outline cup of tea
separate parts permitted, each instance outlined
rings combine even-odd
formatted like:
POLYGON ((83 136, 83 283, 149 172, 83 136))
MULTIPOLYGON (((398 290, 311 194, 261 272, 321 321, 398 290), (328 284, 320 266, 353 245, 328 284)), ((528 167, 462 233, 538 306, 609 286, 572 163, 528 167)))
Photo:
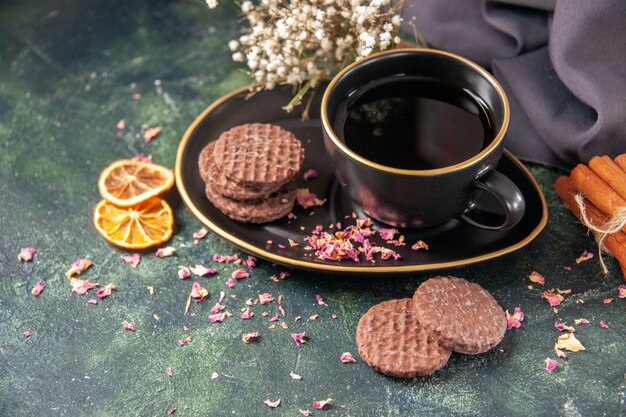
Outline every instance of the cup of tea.
POLYGON ((371 217, 397 227, 427 227, 443 224, 455 218, 483 229, 504 230, 514 227, 523 217, 525 206, 523 195, 513 182, 495 169, 503 151, 503 141, 509 122, 509 104, 504 90, 490 73, 466 58, 444 51, 420 48, 407 48, 380 52, 352 64, 342 70, 332 79, 323 96, 321 110, 325 148, 338 180, 346 193, 371 217), (480 200, 488 200, 501 207, 492 214, 480 208, 480 200))

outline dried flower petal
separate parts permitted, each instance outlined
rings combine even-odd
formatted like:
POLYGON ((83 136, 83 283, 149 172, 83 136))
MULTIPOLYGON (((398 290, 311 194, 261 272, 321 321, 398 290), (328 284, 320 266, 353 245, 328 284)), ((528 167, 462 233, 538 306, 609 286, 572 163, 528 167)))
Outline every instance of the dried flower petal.
POLYGON ((603 299, 603 303, 606 304, 608 304, 614 301, 614 298, 608 297, 610 298, 607 298, 603 299))
POLYGON ((554 307, 560 305, 564 298, 561 294, 555 293, 554 290, 548 290, 543 292, 542 297, 543 298, 547 300, 550 305, 550 306, 554 307))
POLYGON ((242 341, 247 344, 258 341, 259 337, 259 332, 247 332, 242 335, 242 341))
POLYGON ((123 328, 126 330, 134 332, 136 331, 136 327, 132 324, 127 321, 123 321, 122 324, 123 328))
POLYGON ((102 299, 107 297, 111 295, 112 291, 112 290, 116 288, 115 284, 111 283, 109 283, 97 291, 97 295, 99 299, 102 299))
POLYGON ((587 250, 584 250, 582 254, 578 257, 576 259, 576 263, 579 264, 583 262, 593 258, 594 254, 587 250))
POLYGON ((326 199, 322 200, 318 198, 315 194, 310 192, 308 188, 298 188, 296 192, 296 202, 300 205, 305 209, 315 206, 319 206, 323 205, 326 201, 326 199))
POLYGON ((33 259, 33 255, 37 253, 37 249, 33 247, 23 247, 18 255, 18 260, 21 262, 27 262, 32 260, 33 259))
POLYGON ((172 415, 173 414, 177 411, 177 407, 172 407, 174 408, 169 409, 167 413, 168 415, 172 415))
POLYGON ((314 169, 309 169, 303 174, 303 178, 306 182, 306 180, 313 179, 317 177, 317 171, 314 169))
POLYGON ((202 302, 208 295, 208 290, 201 286, 198 281, 195 281, 192 285, 192 290, 190 294, 191 299, 192 297, 197 302, 202 302))
POLYGON ((555 348, 555 351, 558 357, 562 359, 567 359, 567 354, 562 350, 555 348))
POLYGON ((235 262, 239 260, 240 259, 238 255, 234 254, 235 255, 223 255, 215 254, 212 256, 212 260, 219 263, 224 263, 235 262))
POLYGON ((310 410, 306 409, 299 409, 299 411, 302 415, 307 417, 312 416, 312 412, 310 410))
POLYGON ((231 274, 231 278, 238 279, 244 279, 249 277, 251 275, 244 269, 236 269, 238 270, 234 270, 231 274))
POLYGON ((281 401, 280 399, 275 400, 277 401, 272 401, 268 399, 267 399, 262 402, 268 407, 271 408, 275 408, 279 406, 281 401))
POLYGON ((152 155, 146 155, 142 153, 139 153, 132 158, 132 160, 143 162, 152 162, 153 158, 152 159, 152 155))
POLYGON ((216 379, 220 376, 219 375, 218 373, 214 371, 211 376, 211 379, 216 379))
POLYGON ((204 227, 199 230, 193 233, 192 237, 195 239, 201 239, 205 237, 208 233, 208 229, 204 227))
POLYGON ((524 314, 521 308, 515 307, 513 314, 509 314, 509 310, 505 310, 504 314, 506 317, 506 327, 508 331, 515 327, 517 330, 521 327, 524 320, 524 314))
POLYGON ((270 322, 275 322, 279 320, 279 316, 277 313, 276 315, 270 318, 269 321, 270 322))
POLYGON ((208 316, 209 321, 213 323, 222 322, 223 322, 226 316, 226 313, 218 313, 216 314, 212 314, 208 316))
POLYGON ((93 262, 88 259, 78 259, 78 260, 74 262, 70 268, 65 274, 68 279, 70 279, 75 275, 79 275, 87 269, 93 265, 93 262))
POLYGON ((317 400, 313 401, 312 406, 316 409, 321 410, 325 410, 329 408, 330 408, 330 404, 334 401, 330 397, 325 400, 317 400))
POLYGON ((184 346, 188 343, 186 339, 179 339, 178 341, 178 345, 180 346, 184 346))
POLYGON ((26 330, 23 332, 23 336, 28 338, 29 336, 30 338, 31 334, 30 330, 26 330))
POLYGON ((572 326, 568 326, 564 323, 555 322, 554 326, 557 330, 561 332, 566 331, 570 333, 571 333, 575 331, 575 328, 572 326))
POLYGON ((216 268, 208 268, 200 264, 196 264, 195 267, 191 267, 189 268, 192 273, 198 276, 214 275, 218 272, 216 268))
POLYGON ((70 283, 72 287, 72 291, 79 295, 83 295, 91 289, 98 287, 100 285, 97 283, 93 283, 88 281, 75 278, 70 278, 70 283))
POLYGON ((247 267, 251 270, 255 268, 256 266, 257 259, 256 258, 252 256, 248 256, 246 260, 242 262, 243 265, 247 267))
POLYGON ((117 129, 121 130, 125 129, 126 125, 126 123, 125 119, 121 119, 117 122, 116 127, 117 129))
POLYGON ((130 255, 124 255, 120 256, 121 259, 135 269, 139 263, 140 263, 141 259, 140 255, 138 253, 134 253, 130 255))
POLYGON ((155 256, 158 257, 168 257, 173 256, 176 250, 174 247, 168 246, 166 247, 157 249, 156 253, 155 251, 155 256))
POLYGON ((249 319, 254 316, 254 312, 251 311, 249 307, 248 307, 242 312, 241 317, 243 320, 249 319))
POLYGON ((179 279, 186 279, 190 277, 191 276, 191 272, 189 268, 181 265, 181 266, 178 267, 178 275, 179 279))
POLYGON ((320 316, 317 314, 313 314, 315 315, 312 315, 308 318, 311 320, 315 320, 320 316))
POLYGON ((328 306, 324 301, 323 297, 321 295, 317 294, 315 296, 317 303, 317 304, 322 305, 328 306))
POLYGON ((225 309, 225 307, 218 302, 211 308, 211 312, 212 314, 216 314, 225 309))
POLYGON ((298 347, 301 347, 305 342, 306 336, 306 332, 302 332, 300 333, 292 333, 291 336, 294 341, 298 347))
POLYGON ((576 325, 585 324, 589 324, 590 322, 590 321, 584 318, 578 318, 580 319, 575 319, 574 322, 576 325))
POLYGON ((98 304, 98 300, 96 299, 90 298, 92 299, 88 299, 87 303, 91 305, 96 305, 98 304))
POLYGON ((342 363, 354 363, 358 362, 356 360, 350 352, 344 352, 343 354, 342 352, 340 359, 342 363))
POLYGON ((609 326, 602 320, 601 319, 599 323, 600 327, 607 329, 605 328, 609 328, 609 326))
POLYGON ((258 297, 259 303, 263 305, 268 303, 274 301, 274 297, 269 293, 266 292, 266 293, 259 294, 258 297))
POLYGON ((575 352, 586 349, 574 335, 573 333, 566 333, 559 336, 557 342, 555 346, 556 349, 563 349, 575 352))
POLYGON ((618 287, 617 288, 617 296, 620 298, 626 298, 626 285, 623 284, 618 287))
POLYGON ((550 373, 552 373, 557 366, 558 365, 557 361, 554 360, 549 358, 544 359, 546 366, 546 371, 550 373))
POLYGON ((337 315, 334 313, 332 313, 331 316, 332 319, 337 319, 337 315))
POLYGON ((536 271, 532 271, 528 276, 531 282, 537 283, 541 285, 543 285, 545 284, 545 280, 544 276, 536 271))
POLYGON ((225 283, 228 287, 233 288, 235 287, 235 282, 233 278, 231 277, 229 277, 229 278, 225 283))
POLYGON ((152 127, 150 128, 149 128, 145 131, 143 136, 146 143, 157 137, 160 133, 162 129, 161 127, 152 127))
POLYGON ((41 293, 46 287, 43 281, 39 281, 31 290, 31 294, 35 295, 37 296, 41 294, 41 293))
POLYGON ((422 250, 429 250, 429 246, 423 240, 419 240, 411 246, 411 249, 415 251, 422 250))
POLYGON ((165 370, 166 374, 170 377, 172 377, 174 373, 173 372, 172 368, 170 367, 169 367, 165 368, 165 370))

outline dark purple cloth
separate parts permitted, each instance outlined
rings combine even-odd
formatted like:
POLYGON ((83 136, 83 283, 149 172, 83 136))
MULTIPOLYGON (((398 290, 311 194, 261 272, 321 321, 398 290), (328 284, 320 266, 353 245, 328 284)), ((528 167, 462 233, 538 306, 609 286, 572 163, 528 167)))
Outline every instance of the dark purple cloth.
POLYGON ((505 146, 522 159, 547 165, 568 168, 579 162, 587 162, 594 155, 608 155, 613 157, 626 151, 626 0, 406 0, 404 10, 405 30, 411 33, 409 21, 414 16, 417 28, 432 47, 457 53, 467 57, 491 70, 506 90, 511 106, 511 123, 506 138, 505 146))

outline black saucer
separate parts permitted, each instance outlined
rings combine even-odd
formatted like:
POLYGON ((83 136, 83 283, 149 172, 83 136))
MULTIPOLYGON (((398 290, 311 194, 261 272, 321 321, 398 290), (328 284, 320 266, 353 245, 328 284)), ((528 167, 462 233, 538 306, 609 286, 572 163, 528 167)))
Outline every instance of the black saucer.
MULTIPOLYGON (((397 248, 387 245, 402 255, 400 260, 378 260, 374 263, 364 261, 358 263, 348 260, 337 262, 316 259, 313 253, 304 249, 304 238, 319 224, 327 231, 330 224, 341 222, 345 225, 353 224, 353 220, 344 218, 354 213, 361 217, 366 217, 360 210, 342 191, 335 180, 325 152, 318 112, 321 92, 313 99, 311 119, 301 121, 301 108, 288 113, 281 109, 292 97, 291 88, 280 88, 248 97, 248 89, 244 88, 227 95, 210 105, 188 128, 179 145, 175 167, 177 187, 185 204, 197 218, 211 230, 239 248, 253 255, 281 264, 299 268, 360 274, 367 273, 392 273, 431 270, 465 265, 501 256, 525 246, 539 234, 547 222, 547 208, 545 200, 535 180, 524 166, 509 151, 504 152, 497 169, 512 180, 521 190, 526 202, 526 212, 519 224, 507 231, 487 231, 453 220, 444 225, 426 229, 401 229, 408 245, 397 248), (199 174, 197 163, 199 153, 206 144, 217 139, 222 132, 236 125, 251 122, 274 123, 291 131, 302 141, 306 154, 303 172, 310 168, 317 170, 317 178, 307 181, 300 178, 298 186, 308 188, 319 197, 329 199, 323 206, 305 210, 298 206, 293 211, 297 219, 284 218, 268 224, 258 225, 239 223, 222 214, 205 197, 204 184, 199 174), (418 240, 423 240, 430 246, 429 250, 412 251, 410 246, 418 240), (298 242, 300 246, 292 247, 288 244, 288 238, 298 242), (267 244, 268 240, 274 241, 272 245, 267 244)), ((489 202, 484 202, 485 210, 489 210, 489 202)), ((387 226, 375 223, 375 228, 387 226)))

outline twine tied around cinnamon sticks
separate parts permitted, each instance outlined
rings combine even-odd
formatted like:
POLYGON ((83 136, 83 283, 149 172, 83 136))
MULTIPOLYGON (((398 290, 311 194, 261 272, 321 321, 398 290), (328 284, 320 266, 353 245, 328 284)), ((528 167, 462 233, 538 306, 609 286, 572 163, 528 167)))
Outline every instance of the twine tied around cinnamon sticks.
POLYGON ((587 228, 594 233, 597 242, 599 259, 603 271, 606 275, 609 272, 603 259, 602 253, 603 243, 606 237, 613 234, 621 231, 626 225, 626 207, 620 207, 612 217, 602 226, 598 226, 593 223, 588 216, 586 210, 586 206, 584 202, 584 196, 580 193, 575 194, 575 200, 580 211, 580 219, 587 228))

